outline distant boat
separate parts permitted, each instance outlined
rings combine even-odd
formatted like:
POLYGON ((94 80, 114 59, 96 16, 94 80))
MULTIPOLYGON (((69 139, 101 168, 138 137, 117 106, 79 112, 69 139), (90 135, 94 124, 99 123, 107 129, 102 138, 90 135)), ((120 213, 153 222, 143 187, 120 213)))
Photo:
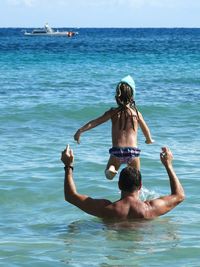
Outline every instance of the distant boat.
POLYGON ((77 34, 78 34, 78 32, 70 31, 58 31, 58 30, 56 31, 49 26, 47 22, 44 27, 45 28, 39 29, 35 29, 31 32, 29 32, 25 31, 24 34, 26 36, 64 36, 71 37, 77 34))

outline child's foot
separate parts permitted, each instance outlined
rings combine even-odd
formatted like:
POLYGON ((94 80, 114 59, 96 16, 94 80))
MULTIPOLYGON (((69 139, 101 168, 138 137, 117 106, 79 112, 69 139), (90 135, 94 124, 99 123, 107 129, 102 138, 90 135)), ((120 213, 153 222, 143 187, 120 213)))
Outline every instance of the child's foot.
POLYGON ((119 173, 114 169, 116 168, 112 165, 108 168, 110 169, 105 170, 105 175, 107 179, 112 180, 117 173, 119 173))

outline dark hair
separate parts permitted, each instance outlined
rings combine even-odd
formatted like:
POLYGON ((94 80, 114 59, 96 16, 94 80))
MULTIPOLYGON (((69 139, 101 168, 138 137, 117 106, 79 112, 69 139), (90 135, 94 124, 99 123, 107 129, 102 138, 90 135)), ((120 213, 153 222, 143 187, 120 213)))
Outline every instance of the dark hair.
POLYGON ((127 105, 128 104, 132 105, 134 101, 133 96, 133 89, 128 84, 124 82, 120 82, 117 86, 116 91, 116 100, 117 104, 121 107, 123 106, 123 107, 127 105))
MULTIPOLYGON (((139 118, 139 116, 138 111, 136 107, 133 94, 133 90, 130 85, 124 82, 121 82, 117 85, 115 98, 118 105, 120 109, 119 110, 121 114, 120 119, 121 117, 120 128, 122 127, 122 113, 126 114, 125 115, 125 120, 124 129, 125 131, 128 116, 129 112, 130 112, 128 106, 127 108, 128 103, 132 109, 133 108, 136 112, 138 120, 139 118)), ((134 128, 134 122, 133 124, 133 130, 134 128)))
POLYGON ((140 171, 130 166, 123 168, 122 170, 119 177, 119 186, 122 191, 131 192, 135 191, 140 189, 142 185, 142 179, 140 171))

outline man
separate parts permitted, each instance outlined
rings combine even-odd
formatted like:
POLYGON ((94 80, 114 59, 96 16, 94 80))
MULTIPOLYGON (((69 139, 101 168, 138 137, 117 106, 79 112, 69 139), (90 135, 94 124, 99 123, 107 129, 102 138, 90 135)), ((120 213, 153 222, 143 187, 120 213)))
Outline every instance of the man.
POLYGON ((121 192, 121 198, 115 202, 112 202, 106 199, 94 199, 86 195, 79 194, 76 190, 76 187, 73 178, 73 167, 74 157, 72 149, 67 145, 66 149, 62 152, 61 159, 65 166, 65 173, 64 188, 65 200, 81 209, 82 210, 87 213, 100 218, 117 220, 140 219, 152 219, 168 212, 184 200, 184 191, 180 182, 173 168, 172 162, 173 156, 169 148, 163 147, 160 155, 160 159, 166 170, 169 177, 171 190, 171 194, 151 200, 141 201, 139 197, 139 192, 142 185, 141 175, 139 171, 131 167, 127 167, 122 170, 120 174, 118 185, 121 192))

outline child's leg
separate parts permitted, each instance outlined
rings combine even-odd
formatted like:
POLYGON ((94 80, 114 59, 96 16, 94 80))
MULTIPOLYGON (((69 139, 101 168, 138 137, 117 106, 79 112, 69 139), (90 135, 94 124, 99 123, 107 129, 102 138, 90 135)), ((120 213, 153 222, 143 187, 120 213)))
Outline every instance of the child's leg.
POLYGON ((138 170, 140 170, 140 158, 138 157, 136 157, 132 159, 128 164, 130 166, 138 170))
POLYGON ((119 159, 111 155, 108 161, 107 166, 105 171, 105 175, 107 179, 112 180, 114 177, 118 172, 117 172, 120 167, 121 164, 119 159))

